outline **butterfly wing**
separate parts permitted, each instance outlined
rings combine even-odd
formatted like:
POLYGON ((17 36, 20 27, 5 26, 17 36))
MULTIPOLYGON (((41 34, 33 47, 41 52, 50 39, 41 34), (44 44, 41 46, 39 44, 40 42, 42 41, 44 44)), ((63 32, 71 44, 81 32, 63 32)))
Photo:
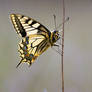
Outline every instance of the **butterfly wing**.
POLYGON ((40 23, 31 18, 28 17, 23 15, 17 14, 11 14, 11 19, 15 29, 16 29, 16 32, 23 37, 26 37, 30 35, 37 34, 42 34, 46 36, 48 38, 49 35, 50 37, 50 33, 51 34, 49 30, 40 23))
MULTIPOLYGON (((48 43, 48 39, 47 41, 43 36, 39 35, 40 36, 29 37, 31 36, 22 39, 22 40, 19 45, 19 51, 21 55, 19 56, 22 58, 20 62, 26 62, 30 65, 34 62, 36 58, 40 55, 46 50, 47 50, 47 49, 50 45, 50 43, 48 43)), ((18 64, 17 68, 19 66, 18 64)))
POLYGON ((23 37, 22 40, 19 45, 19 51, 21 55, 19 56, 22 58, 20 62, 17 66, 17 67, 19 66, 21 62, 26 62, 31 65, 37 57, 41 54, 51 45, 49 41, 51 33, 51 32, 40 23, 31 18, 27 17, 23 15, 16 14, 12 14, 11 17, 11 19, 15 29, 16 29, 16 32, 23 37))

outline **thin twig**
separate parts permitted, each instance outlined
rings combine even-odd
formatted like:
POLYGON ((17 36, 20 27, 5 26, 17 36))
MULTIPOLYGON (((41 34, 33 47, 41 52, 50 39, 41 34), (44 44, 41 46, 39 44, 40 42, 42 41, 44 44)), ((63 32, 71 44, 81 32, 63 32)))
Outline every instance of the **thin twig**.
POLYGON ((61 62, 61 68, 62 80, 62 92, 64 92, 64 69, 63 65, 64 59, 64 52, 63 54, 64 50, 64 27, 65 15, 65 4, 64 0, 63 1, 63 25, 62 38, 62 49, 61 62))

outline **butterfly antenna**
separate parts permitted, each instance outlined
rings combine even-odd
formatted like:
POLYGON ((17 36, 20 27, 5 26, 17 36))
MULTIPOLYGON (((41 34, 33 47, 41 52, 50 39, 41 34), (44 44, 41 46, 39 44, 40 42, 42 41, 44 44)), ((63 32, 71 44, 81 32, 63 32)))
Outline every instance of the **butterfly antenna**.
POLYGON ((67 17, 64 22, 62 22, 59 26, 58 25, 56 29, 57 29, 63 26, 63 23, 67 23, 65 22, 69 21, 69 17, 67 17))
POLYGON ((56 29, 56 15, 55 14, 53 15, 54 19, 55 31, 56 29))
POLYGON ((60 53, 58 48, 58 50, 56 50, 56 49, 52 47, 53 50, 59 54, 62 55, 61 51, 60 53))

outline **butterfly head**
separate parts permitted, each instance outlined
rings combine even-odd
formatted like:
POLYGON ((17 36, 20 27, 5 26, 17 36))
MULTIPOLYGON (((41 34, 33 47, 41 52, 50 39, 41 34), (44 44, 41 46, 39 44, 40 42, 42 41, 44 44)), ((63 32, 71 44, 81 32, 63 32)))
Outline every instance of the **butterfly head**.
POLYGON ((55 43, 60 37, 59 38, 59 33, 56 29, 53 33, 52 31, 52 42, 55 43))

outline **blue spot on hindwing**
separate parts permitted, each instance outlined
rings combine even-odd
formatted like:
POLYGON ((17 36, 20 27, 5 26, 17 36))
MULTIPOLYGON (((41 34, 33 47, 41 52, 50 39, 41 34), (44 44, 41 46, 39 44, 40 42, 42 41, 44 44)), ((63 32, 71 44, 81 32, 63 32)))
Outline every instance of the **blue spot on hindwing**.
POLYGON ((30 53, 30 57, 33 57, 35 55, 31 54, 30 53))
POLYGON ((25 50, 24 54, 27 55, 27 52, 25 50))
POLYGON ((26 37, 26 44, 29 44, 29 37, 26 37))
POLYGON ((23 49, 26 50, 27 50, 27 47, 25 45, 23 49))

